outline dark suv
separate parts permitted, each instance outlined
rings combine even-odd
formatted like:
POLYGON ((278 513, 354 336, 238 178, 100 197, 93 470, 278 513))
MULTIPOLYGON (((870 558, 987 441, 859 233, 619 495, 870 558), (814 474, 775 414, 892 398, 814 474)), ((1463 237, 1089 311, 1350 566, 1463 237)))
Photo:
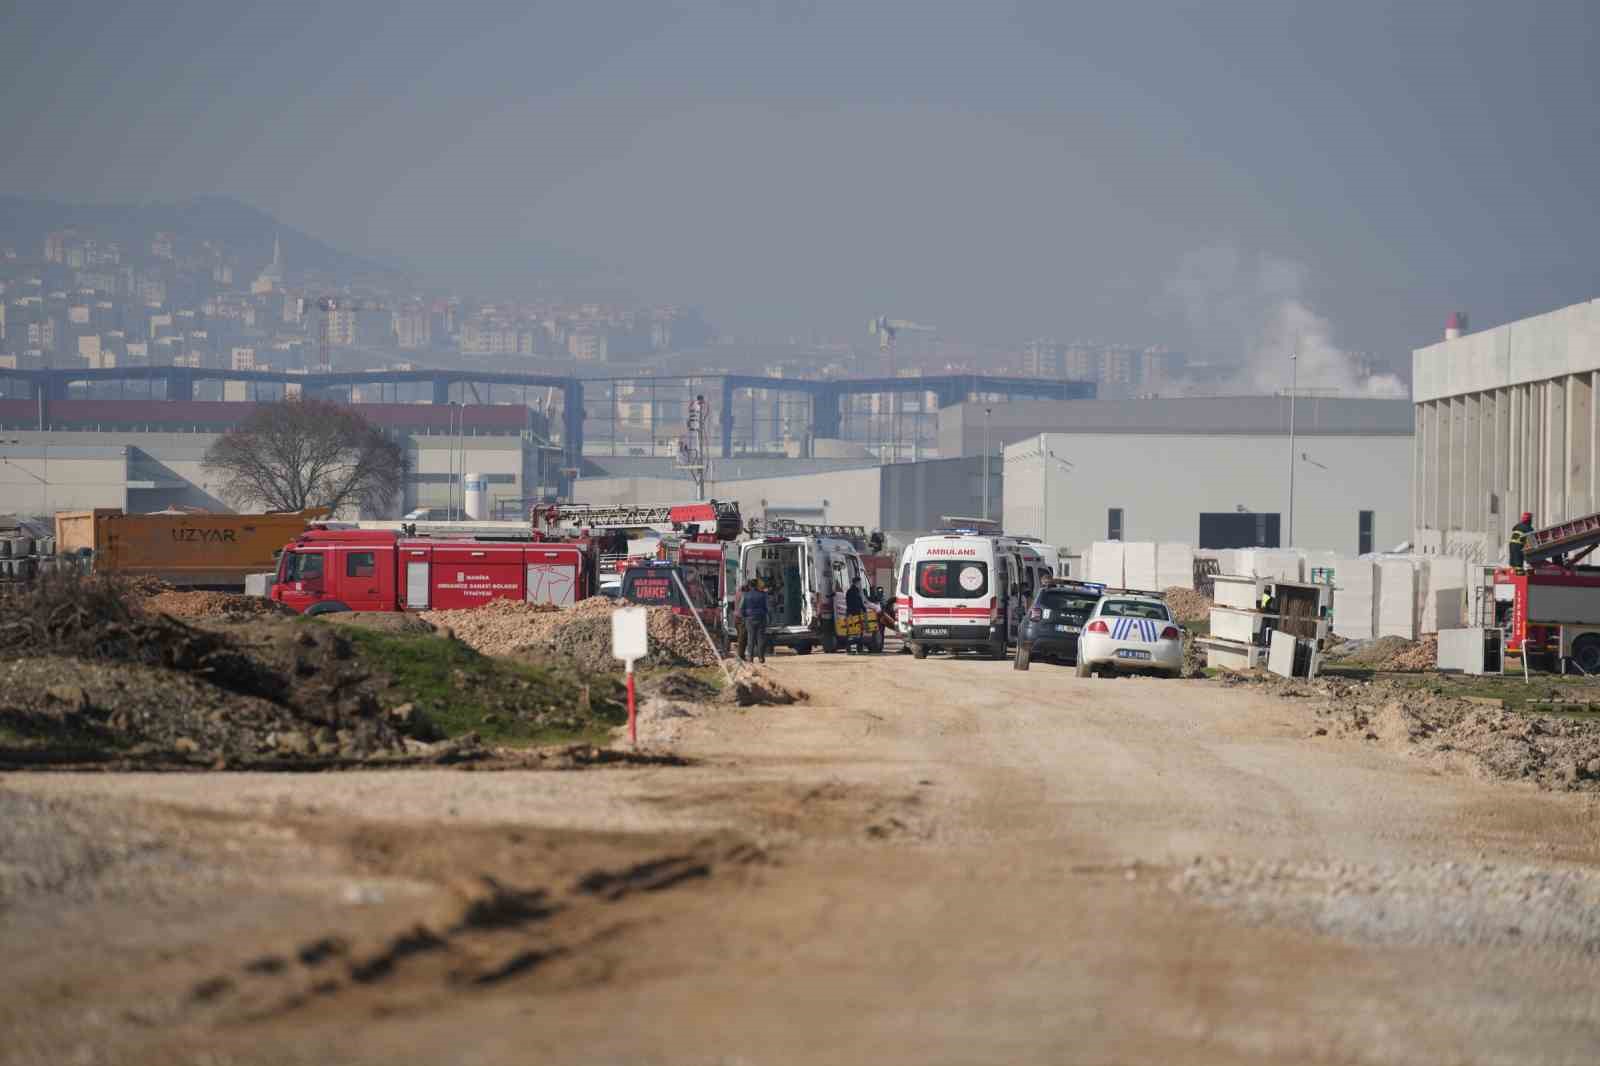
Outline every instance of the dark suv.
POLYGON ((1080 631, 1104 592, 1103 584, 1071 581, 1056 581, 1037 592, 1022 624, 1018 637, 1014 665, 1017 670, 1027 670, 1032 656, 1052 657, 1062 661, 1075 661, 1080 631))

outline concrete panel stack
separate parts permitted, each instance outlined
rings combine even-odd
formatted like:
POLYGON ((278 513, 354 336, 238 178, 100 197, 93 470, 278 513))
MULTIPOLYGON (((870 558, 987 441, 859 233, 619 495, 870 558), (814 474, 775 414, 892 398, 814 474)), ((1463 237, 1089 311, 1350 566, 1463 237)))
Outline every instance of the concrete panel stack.
POLYGON ((1451 556, 1437 556, 1427 561, 1427 584, 1420 621, 1420 632, 1426 634, 1448 629, 1456 629, 1467 625, 1467 605, 1468 564, 1465 560, 1451 556))
POLYGON ((1173 587, 1194 588, 1194 551, 1190 546, 1181 543, 1165 542, 1157 545, 1156 554, 1157 588, 1164 589, 1173 587))
POLYGON ((1301 554, 1291 549, 1252 548, 1239 550, 1238 564, 1242 575, 1285 581, 1303 581, 1301 554))
POLYGON ((1127 542, 1124 546, 1123 569, 1123 587, 1142 590, 1157 590, 1157 545, 1153 542, 1127 542))
POLYGON ((1411 559, 1390 557, 1381 559, 1377 564, 1378 572, 1376 598, 1377 636, 1399 636, 1409 640, 1417 639, 1416 591, 1418 575, 1411 559))
POLYGON ((1310 581, 1314 580, 1313 574, 1314 570, 1323 569, 1331 570, 1336 568, 1337 553, 1327 550, 1306 550, 1302 552, 1304 580, 1310 581))
POLYGON ((1333 561, 1335 588, 1333 615, 1333 629, 1336 634, 1347 639, 1369 639, 1375 634, 1378 593, 1378 567, 1372 560, 1342 557, 1333 561))
POLYGON ((1113 587, 1126 587, 1124 581, 1124 543, 1116 541, 1097 541, 1092 544, 1088 553, 1087 580, 1113 587))

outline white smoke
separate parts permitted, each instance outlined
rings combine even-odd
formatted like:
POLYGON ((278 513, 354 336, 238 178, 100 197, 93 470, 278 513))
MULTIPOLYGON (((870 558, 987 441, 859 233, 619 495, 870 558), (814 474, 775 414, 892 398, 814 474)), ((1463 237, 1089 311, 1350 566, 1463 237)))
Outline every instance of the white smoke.
POLYGON ((1355 356, 1334 344, 1330 322, 1311 308, 1305 296, 1305 270, 1299 264, 1267 254, 1247 256, 1234 247, 1216 247, 1185 255, 1167 287, 1168 296, 1177 303, 1193 336, 1242 355, 1244 360, 1223 390, 1251 393, 1269 393, 1288 388, 1291 378, 1290 353, 1298 354, 1297 388, 1333 392, 1339 395, 1406 399, 1410 390, 1395 373, 1369 373, 1355 356))

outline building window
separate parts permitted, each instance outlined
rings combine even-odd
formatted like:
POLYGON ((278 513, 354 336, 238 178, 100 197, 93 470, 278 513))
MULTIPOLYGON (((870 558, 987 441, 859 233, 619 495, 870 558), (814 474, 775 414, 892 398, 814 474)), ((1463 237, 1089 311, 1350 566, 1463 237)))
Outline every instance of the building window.
POLYGON ((1124 520, 1124 512, 1122 508, 1109 508, 1108 513, 1108 528, 1107 539, 1111 541, 1119 541, 1123 540, 1124 520))
POLYGON ((1276 513, 1236 511, 1199 514, 1199 530, 1198 547, 1202 549, 1229 549, 1259 547, 1275 548, 1280 546, 1280 516, 1276 513))
POLYGON ((1364 555, 1374 552, 1374 518, 1375 512, 1370 510, 1363 510, 1358 512, 1358 555, 1364 555))

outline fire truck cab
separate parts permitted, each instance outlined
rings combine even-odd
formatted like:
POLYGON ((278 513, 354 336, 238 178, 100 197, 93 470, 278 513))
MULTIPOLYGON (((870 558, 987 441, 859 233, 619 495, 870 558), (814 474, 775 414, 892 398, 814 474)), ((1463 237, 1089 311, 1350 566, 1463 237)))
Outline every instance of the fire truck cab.
POLYGON ((434 539, 408 537, 397 531, 350 529, 313 529, 292 540, 283 550, 269 598, 307 615, 344 611, 393 611, 466 608, 501 599, 565 606, 595 593, 595 571, 592 552, 587 544, 536 540, 434 539))

